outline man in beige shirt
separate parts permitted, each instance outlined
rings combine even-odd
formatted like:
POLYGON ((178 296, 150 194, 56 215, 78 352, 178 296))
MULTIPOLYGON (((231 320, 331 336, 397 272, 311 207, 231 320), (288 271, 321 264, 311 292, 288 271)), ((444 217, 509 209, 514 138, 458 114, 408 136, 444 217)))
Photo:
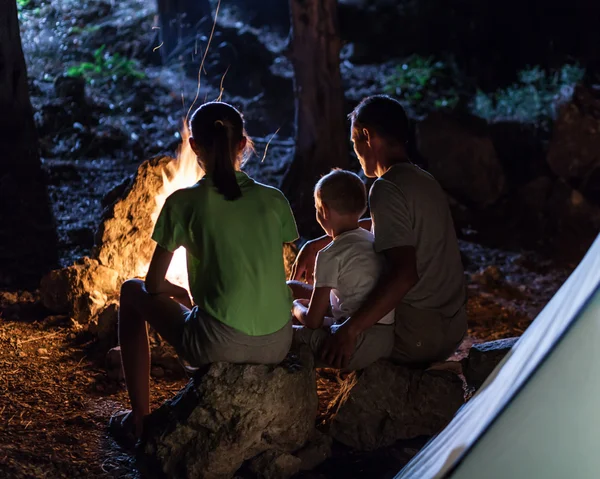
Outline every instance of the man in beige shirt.
MULTIPOLYGON (((322 349, 322 360, 336 367, 344 367, 354 350, 359 335, 395 308, 395 341, 392 359, 405 363, 424 363, 443 360, 454 352, 466 332, 465 291, 464 274, 457 240, 445 193, 433 177, 409 161, 406 150, 409 129, 406 114, 399 102, 387 96, 375 96, 364 99, 352 113, 352 139, 356 153, 367 177, 378 177, 371 188, 369 200, 372 219, 362 221, 360 226, 372 230, 375 236, 375 250, 384 255, 387 269, 361 308, 332 334, 322 349)), ((311 281, 315 255, 332 239, 324 237, 307 243, 299 254, 293 273, 293 278, 311 281)))

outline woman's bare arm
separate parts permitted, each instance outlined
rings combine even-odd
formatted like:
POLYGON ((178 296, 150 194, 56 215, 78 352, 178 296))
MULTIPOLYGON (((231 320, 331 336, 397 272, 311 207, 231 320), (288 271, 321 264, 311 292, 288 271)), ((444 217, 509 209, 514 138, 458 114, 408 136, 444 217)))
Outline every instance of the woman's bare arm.
POLYGON ((192 304, 187 291, 183 287, 173 284, 166 279, 166 275, 173 256, 173 253, 157 245, 154 252, 145 281, 145 286, 148 293, 156 295, 163 294, 173 298, 184 305, 191 308, 192 304))

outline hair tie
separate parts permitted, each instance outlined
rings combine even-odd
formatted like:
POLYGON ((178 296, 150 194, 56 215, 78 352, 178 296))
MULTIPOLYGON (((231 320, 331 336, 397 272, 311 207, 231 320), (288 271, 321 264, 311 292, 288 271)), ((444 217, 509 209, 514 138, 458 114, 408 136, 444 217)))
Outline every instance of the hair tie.
POLYGON ((221 120, 216 120, 214 123, 214 125, 215 127, 220 126, 224 127, 224 122, 221 120))

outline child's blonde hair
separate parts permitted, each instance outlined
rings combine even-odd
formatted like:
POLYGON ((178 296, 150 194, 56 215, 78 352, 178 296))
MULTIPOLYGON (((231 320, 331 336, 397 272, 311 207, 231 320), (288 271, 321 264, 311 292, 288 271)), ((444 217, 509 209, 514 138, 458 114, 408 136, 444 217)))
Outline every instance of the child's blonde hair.
POLYGON ((367 204, 367 198, 365 185, 358 175, 350 171, 338 169, 334 169, 329 173, 321 178, 316 184, 314 192, 315 198, 319 200, 324 205, 340 214, 355 214, 358 216, 362 215, 366 210, 367 204))

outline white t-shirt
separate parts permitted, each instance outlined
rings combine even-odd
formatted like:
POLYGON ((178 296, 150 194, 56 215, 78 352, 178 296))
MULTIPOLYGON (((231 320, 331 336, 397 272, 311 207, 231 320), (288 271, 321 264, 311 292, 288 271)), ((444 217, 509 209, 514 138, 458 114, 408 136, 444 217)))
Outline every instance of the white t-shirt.
MULTIPOLYGON (((318 253, 315 266, 315 280, 314 287, 331 287, 330 299, 334 320, 344 320, 354 314, 363 303, 376 284, 383 268, 383 257, 377 254, 374 249, 374 235, 361 227, 339 235, 327 246, 318 253)), ((394 324, 394 310, 381 319, 378 323, 383 324, 394 324)))

